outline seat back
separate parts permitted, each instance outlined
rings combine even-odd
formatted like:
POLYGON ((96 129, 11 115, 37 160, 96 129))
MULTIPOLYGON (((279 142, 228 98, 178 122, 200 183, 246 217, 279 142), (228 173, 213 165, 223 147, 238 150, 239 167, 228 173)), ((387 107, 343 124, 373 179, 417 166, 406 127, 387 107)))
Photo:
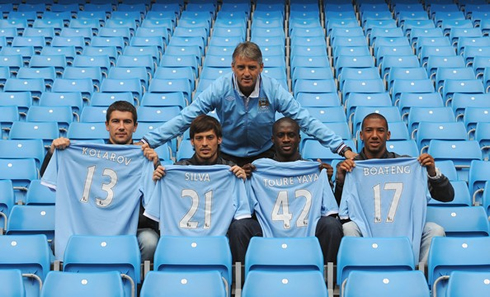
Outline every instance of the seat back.
POLYGON ((446 296, 451 297, 455 297, 467 295, 476 296, 486 296, 490 294, 490 287, 488 284, 490 277, 490 272, 479 272, 459 271, 455 271, 450 274, 448 283, 447 292, 446 296))
POLYGON ((242 296, 245 297, 261 296, 278 297, 308 296, 323 297, 328 296, 327 288, 322 274, 317 271, 289 271, 285 272, 265 271, 251 271, 247 276, 243 289, 242 296))
POLYGON ((446 296, 448 279, 451 272, 455 271, 490 272, 490 237, 487 236, 483 237, 433 237, 428 258, 428 282, 429 286, 432 290, 433 296, 446 296))
POLYGON ((429 297, 430 295, 429 289, 424 274, 420 271, 385 271, 381 272, 375 271, 351 271, 347 280, 343 297, 350 297, 373 296, 384 297, 395 296, 403 292, 402 296, 411 297, 429 297))
POLYGON ((247 279, 250 271, 273 271, 277 272, 296 271, 319 271, 323 276, 323 268, 324 262, 320 245, 316 237, 277 238, 252 237, 246 254, 245 263, 245 278, 247 279))
POLYGON ((101 272, 72 272, 50 271, 47 276, 41 292, 41 297, 54 297, 71 296, 75 297, 90 296, 123 296, 124 294, 123 284, 120 273, 115 271, 101 272))
POLYGON ((391 237, 381 238, 377 237, 373 238, 363 237, 343 237, 342 239, 337 258, 337 284, 342 284, 349 276, 352 271, 360 270, 365 271, 409 271, 415 269, 415 261, 411 243, 407 237, 391 237))
POLYGON ((448 237, 461 237, 484 236, 488 236, 490 233, 487 215, 483 207, 479 206, 470 207, 466 206, 454 207, 438 207, 430 206, 427 210, 427 221, 436 223, 443 227, 448 237))
POLYGON ((225 236, 206 236, 202 237, 198 236, 194 237, 174 236, 161 236, 155 252, 154 263, 154 271, 182 272, 203 271, 218 271, 225 282, 227 291, 231 290, 232 274, 231 267, 232 263, 228 240, 225 236))
POLYGON ((124 277, 125 296, 130 296, 131 292, 135 292, 136 284, 140 283, 141 256, 138 243, 136 236, 130 235, 106 236, 72 235, 68 241, 63 258, 64 271, 71 272, 99 272, 116 271, 120 274, 125 274, 129 279, 124 277))
POLYGON ((211 271, 181 272, 175 271, 171 272, 163 271, 150 271, 146 276, 141 291, 140 296, 142 297, 161 296, 159 295, 190 297, 194 296, 213 297, 226 297, 226 291, 223 285, 220 273, 216 271, 211 271))
MULTIPOLYGON (((24 274, 29 274, 33 275, 23 277, 26 296, 39 296, 40 292, 40 281, 44 281, 45 278, 50 269, 50 262, 51 252, 45 235, 8 235, 0 236, 0 270, 11 269, 19 269, 24 274)), ((2 288, 2 294, 5 292, 2 288)), ((19 295, 10 295, 13 296, 21 296, 19 295)), ((2 276, 2 281, 4 280, 2 276)))

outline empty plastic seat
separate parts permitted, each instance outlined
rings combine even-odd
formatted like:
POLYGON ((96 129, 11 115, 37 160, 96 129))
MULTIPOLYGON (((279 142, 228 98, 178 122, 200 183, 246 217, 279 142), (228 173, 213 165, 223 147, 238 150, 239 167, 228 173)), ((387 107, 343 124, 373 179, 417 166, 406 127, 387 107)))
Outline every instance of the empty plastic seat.
POLYGON ((63 261, 64 271, 69 272, 91 272, 116 271, 123 279, 123 284, 125 292, 125 296, 136 296, 136 285, 140 283, 140 275, 141 257, 138 242, 135 235, 103 236, 77 235, 72 235, 68 241, 64 255, 63 261))
POLYGON ((45 152, 44 146, 42 140, 38 139, 24 140, 8 140, 0 140, 0 158, 11 159, 21 159, 26 158, 35 159, 38 169, 42 163, 44 158, 45 152))
POLYGON ((390 237, 382 238, 376 237, 372 238, 364 237, 352 237, 348 236, 342 238, 341 244, 339 248, 337 270, 337 284, 342 285, 341 294, 344 290, 345 283, 349 278, 351 273, 355 271, 377 271, 381 272, 396 271, 410 271, 415 269, 415 263, 411 244, 407 237, 390 237))
MULTIPOLYGON (((24 285, 26 292, 26 296, 39 296, 41 285, 50 269, 50 249, 45 235, 11 235, 9 236, 0 236, 0 267, 2 270, 9 269, 19 269, 23 275, 24 285)), ((21 295, 11 295, 14 296, 23 296, 21 295)))
POLYGON ((216 271, 206 271, 202 272, 198 271, 192 272, 174 272, 150 271, 145 277, 141 290, 140 296, 142 297, 161 296, 165 294, 179 296, 187 296, 189 297, 199 295, 199 296, 216 297, 227 297, 226 292, 222 282, 220 273, 216 271))
POLYGON ((30 92, 33 99, 38 100, 43 92, 46 90, 44 79, 40 78, 31 78, 27 79, 15 78, 10 78, 6 80, 3 90, 5 92, 30 92))
POLYGON ((442 93, 443 99, 446 103, 446 105, 453 100, 455 93, 472 94, 484 94, 485 92, 482 82, 478 79, 474 78, 472 79, 448 79, 444 81, 442 88, 442 93))
POLYGON ((229 249, 227 237, 221 236, 190 237, 176 236, 161 236, 155 252, 154 267, 154 271, 183 272, 188 272, 197 271, 201 272, 208 271, 215 271, 219 272, 223 281, 223 285, 228 295, 231 288, 231 253, 229 249))
POLYGON ((124 296, 123 282, 120 273, 115 271, 101 272, 70 272, 52 271, 47 274, 40 296, 47 297, 66 296, 67 293, 71 296, 124 296))
POLYGON ((438 123, 451 122, 455 122, 455 118, 452 110, 448 107, 444 107, 414 107, 410 108, 410 112, 408 116, 408 123, 407 121, 409 131, 413 139, 415 139, 415 136, 418 130, 419 124, 421 122, 431 122, 438 123))
POLYGON ((465 128, 463 123, 459 122, 431 122, 424 121, 420 122, 416 132, 415 137, 416 141, 421 153, 425 153, 429 145, 430 141, 435 139, 444 140, 466 140, 467 136, 465 128))
POLYGON ((9 217, 6 235, 26 235, 41 234, 46 236, 47 242, 52 243, 54 238, 55 205, 15 205, 12 209, 9 217))
POLYGON ((433 237, 428 259, 428 282, 434 295, 439 296, 443 296, 447 293, 447 288, 449 276, 453 271, 465 271, 480 272, 484 271, 488 272, 490 269, 490 260, 488 251, 490 242, 490 237, 433 237))
POLYGON ((55 205, 55 192, 46 187, 42 185, 40 180, 33 180, 30 184, 29 189, 26 196, 26 204, 31 205, 55 205))
POLYGON ((482 154, 478 142, 470 140, 430 140, 428 153, 433 156, 436 161, 443 160, 452 160, 454 163, 458 173, 458 180, 468 181, 468 173, 470 166, 472 160, 482 160, 482 154))
POLYGON ((447 297, 454 297, 461 296, 465 294, 470 294, 473 296, 484 296, 490 293, 490 287, 487 283, 490 276, 490 272, 481 272, 459 271, 454 271, 449 275, 449 279, 447 289, 447 297))
POLYGON ((490 171, 490 163, 483 161, 475 161, 477 160, 471 162, 469 172, 468 188, 472 196, 472 203, 475 205, 482 205, 482 192, 484 191, 485 183, 490 179, 489 175, 490 171))
POLYGON ((356 297, 364 296, 367 294, 374 296, 391 296, 399 294, 403 291, 405 296, 420 297, 426 297, 430 296, 429 288, 424 275, 421 271, 389 271, 385 272, 371 271, 352 271, 348 277, 344 293, 345 297, 356 297))
POLYGON ((67 137, 73 140, 98 140, 102 139, 106 140, 109 138, 109 134, 105 127, 105 123, 102 122, 98 123, 91 123, 73 122, 70 126, 68 130, 67 137))

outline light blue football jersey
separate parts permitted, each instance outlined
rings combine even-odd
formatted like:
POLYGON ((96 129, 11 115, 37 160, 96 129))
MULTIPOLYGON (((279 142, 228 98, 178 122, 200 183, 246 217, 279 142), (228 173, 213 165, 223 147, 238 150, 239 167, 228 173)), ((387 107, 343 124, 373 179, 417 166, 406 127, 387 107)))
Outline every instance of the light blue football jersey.
POLYGON ((71 235, 117 235, 136 234, 138 222, 140 199, 151 190, 152 180, 153 164, 144 157, 140 146, 79 143, 81 144, 72 144, 64 150, 55 150, 42 179, 42 184, 56 190, 55 239, 55 255, 57 259, 62 260, 67 242, 71 235))
POLYGON ((338 213, 338 207, 331 189, 326 172, 319 169, 319 163, 310 161, 278 162, 271 159, 260 159, 252 162, 256 168, 250 180, 250 196, 259 222, 262 228, 264 237, 298 237, 315 236, 316 226, 320 217, 338 213))
POLYGON ((427 205, 427 170, 421 166, 416 158, 391 158, 389 159, 374 159, 362 161, 356 161, 356 166, 351 173, 346 174, 340 207, 340 215, 341 219, 349 218, 356 223, 365 237, 385 237, 406 236, 411 240, 414 252, 415 259, 419 259, 420 244, 425 221, 427 205))
POLYGON ((166 174, 156 185, 149 202, 145 207, 145 216, 160 222, 160 234, 165 235, 188 236, 225 235, 233 219, 251 218, 250 205, 246 194, 244 181, 236 177, 230 170, 230 165, 205 165, 201 166, 191 165, 165 165, 166 174))

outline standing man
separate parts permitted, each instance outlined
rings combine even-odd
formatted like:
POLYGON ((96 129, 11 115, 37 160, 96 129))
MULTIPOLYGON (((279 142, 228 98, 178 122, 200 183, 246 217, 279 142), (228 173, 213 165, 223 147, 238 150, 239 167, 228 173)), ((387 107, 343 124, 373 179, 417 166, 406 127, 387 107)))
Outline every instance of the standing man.
POLYGON ((282 113, 298 122, 300 126, 308 135, 313 136, 332 151, 348 158, 353 158, 355 155, 350 148, 345 145, 341 138, 319 121, 313 117, 274 79, 261 75, 263 69, 262 54, 259 47, 253 42, 243 42, 238 45, 233 54, 232 73, 227 74, 218 79, 205 90, 187 107, 177 116, 143 137, 144 147, 156 147, 181 134, 188 128, 194 118, 201 114, 206 114, 214 110, 220 120, 224 135, 221 149, 223 158, 228 159, 240 166, 250 163, 257 158, 272 157, 274 153, 271 140, 271 128, 275 120, 276 112, 282 113))
MULTIPOLYGON (((137 112, 134 106, 130 103, 123 101, 116 101, 108 107, 106 115, 106 128, 109 133, 109 137, 108 144, 121 145, 133 144, 133 134, 136 130, 138 125, 137 120, 137 112)), ((143 214, 141 204, 137 234, 137 237, 140 247, 142 261, 148 260, 152 260, 159 237, 157 231, 157 224, 141 214, 143 214)), ((42 177, 53 155, 55 149, 62 150, 66 148, 70 145, 70 139, 61 137, 53 141, 49 150, 45 157, 40 170, 42 177)), ((155 166, 159 164, 159 160, 158 156, 154 150, 149 148, 144 148, 143 153, 149 160, 153 162, 155 166)), ((127 222, 121 222, 122 225, 127 222)))
MULTIPOLYGON (((275 236, 279 237, 288 236, 316 236, 319 240, 325 263, 336 262, 337 254, 341 239, 343 235, 341 223, 337 218, 338 210, 326 172, 320 170, 327 168, 327 164, 311 162, 304 162, 298 150, 301 139, 300 134, 300 128, 297 122, 287 116, 274 122, 272 130, 272 140, 275 151, 273 158, 274 161, 265 159, 256 161, 254 164, 261 167, 263 171, 260 175, 265 178, 277 181, 277 186, 270 186, 273 182, 269 183, 268 186, 262 187, 266 179, 258 179, 256 184, 259 189, 254 188, 254 178, 259 175, 259 169, 256 173, 252 173, 252 192, 257 192, 255 209, 261 223, 254 219, 235 220, 230 228, 230 242, 239 244, 231 249, 238 252, 236 258, 243 263, 250 239, 254 236, 275 236), (285 199, 283 195, 278 195, 276 200, 277 192, 283 192, 291 186, 292 190, 295 184, 299 185, 301 194, 306 188, 317 194, 311 199, 296 199, 292 197, 285 199), (317 183, 309 185, 315 178, 309 179, 313 176, 318 176, 317 183), (299 174, 306 171, 313 173, 307 177, 299 174), (273 206, 269 203, 273 203, 274 209, 271 216, 268 210, 273 206), (301 218, 303 214, 307 214, 305 218, 301 218), (269 185, 272 191, 268 191, 269 185), (237 237, 232 239, 232 235, 237 237)), ((255 165, 251 165, 252 170, 256 170, 255 165)))
MULTIPOLYGON (((364 141, 364 147, 360 153, 353 160, 349 159, 339 164, 337 170, 336 179, 335 196, 341 207, 341 219, 343 219, 343 206, 348 204, 344 201, 346 191, 350 191, 349 187, 344 189, 344 183, 347 172, 351 172, 356 165, 354 160, 389 159, 407 157, 388 151, 386 147, 386 141, 390 139, 390 134, 386 118, 380 114, 376 113, 371 113, 363 119, 360 135, 360 139, 364 141)), ((421 166, 427 168, 427 179, 429 192, 433 199, 444 202, 449 202, 453 200, 454 196, 454 190, 448 179, 436 167, 433 157, 426 153, 421 155, 417 158, 421 166)), ((446 236, 442 227, 432 222, 425 222, 422 232, 422 238, 418 239, 421 243, 419 260, 426 262, 431 241, 434 236, 446 236)), ((364 236, 361 230, 355 222, 348 219, 343 225, 344 236, 364 236)), ((412 197, 413 199, 426 197, 412 197)), ((388 219, 393 221, 393 217, 388 219)))

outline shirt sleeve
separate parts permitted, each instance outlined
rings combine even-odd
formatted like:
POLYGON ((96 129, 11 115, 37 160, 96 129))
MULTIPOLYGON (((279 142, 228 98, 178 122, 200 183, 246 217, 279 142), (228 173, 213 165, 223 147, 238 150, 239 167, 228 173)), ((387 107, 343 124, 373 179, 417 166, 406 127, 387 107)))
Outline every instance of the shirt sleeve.
POLYGON ((245 186, 245 182, 244 182, 240 179, 234 176, 232 177, 237 179, 236 184, 236 189, 235 193, 233 193, 235 198, 236 212, 234 217, 237 221, 238 220, 246 218, 251 218, 251 210, 250 203, 245 186))
POLYGON ((56 190, 58 173, 58 159, 59 151, 55 150, 47 166, 41 179, 41 184, 53 190, 56 190))
POLYGON ((322 216, 327 216, 339 213, 339 209, 336 201, 334 197, 328 181, 327 173, 323 171, 320 173, 321 177, 321 182, 323 185, 322 207, 322 213, 321 211, 322 216))

